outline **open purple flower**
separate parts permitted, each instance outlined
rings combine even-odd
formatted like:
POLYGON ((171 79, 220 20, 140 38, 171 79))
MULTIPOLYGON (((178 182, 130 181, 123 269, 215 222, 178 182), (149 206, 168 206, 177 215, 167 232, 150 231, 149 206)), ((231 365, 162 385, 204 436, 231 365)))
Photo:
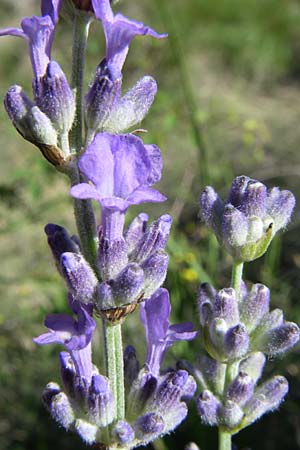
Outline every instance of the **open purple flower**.
POLYGON ((191 340, 195 338, 198 333, 196 331, 192 331, 193 325, 190 321, 182 324, 170 325, 169 319, 171 308, 168 290, 161 288, 154 293, 151 298, 141 305, 140 317, 145 329, 147 344, 147 350, 146 363, 151 373, 155 376, 159 376, 160 365, 167 349, 177 341, 184 340, 191 340))
POLYGON ((34 339, 34 342, 40 345, 43 345, 55 343, 64 345, 69 352, 75 365, 77 374, 89 380, 92 375, 91 346, 91 342, 96 323, 90 315, 87 308, 76 301, 71 302, 73 311, 77 314, 77 320, 66 314, 51 314, 47 316, 44 323, 49 330, 48 332, 41 335, 34 339))
POLYGON ((73 197, 81 199, 93 199, 99 202, 102 208, 102 218, 103 234, 108 235, 113 239, 122 235, 124 220, 124 214, 130 205, 139 204, 143 202, 160 202, 166 200, 163 195, 150 187, 161 179, 162 161, 160 150, 154 145, 144 145, 141 139, 131 134, 123 135, 115 135, 107 133, 99 133, 80 159, 79 164, 80 169, 87 179, 92 182, 93 186, 87 183, 81 183, 73 186, 70 192, 73 197))
POLYGON ((123 65, 131 42, 134 37, 138 35, 150 35, 156 38, 162 38, 166 37, 166 34, 159 34, 149 27, 145 26, 143 23, 131 20, 119 13, 114 15, 109 0, 92 0, 92 3, 96 18, 102 21, 106 42, 106 58, 110 63, 114 65, 115 69, 121 71, 123 65))
POLYGON ((51 46, 54 38, 55 26, 58 20, 58 15, 62 0, 43 0, 41 5, 42 17, 34 16, 30 18, 26 17, 21 22, 21 28, 8 28, 0 30, 0 36, 11 35, 21 37, 27 41, 29 46, 31 60, 34 74, 36 78, 43 76, 45 72, 50 59, 51 46))
POLYGON ((166 34, 159 34, 150 28, 141 23, 129 19, 120 14, 113 14, 109 0, 93 0, 92 2, 94 11, 97 18, 102 21, 106 42, 106 57, 97 67, 94 80, 85 98, 85 106, 86 122, 89 130, 88 135, 92 137, 96 131, 108 131, 116 133, 124 132, 136 124, 142 121, 149 109, 154 99, 157 89, 156 81, 151 76, 146 76, 141 79, 123 96, 121 96, 122 74, 122 68, 132 39, 138 35, 150 35, 156 38, 161 38, 166 37, 166 34))

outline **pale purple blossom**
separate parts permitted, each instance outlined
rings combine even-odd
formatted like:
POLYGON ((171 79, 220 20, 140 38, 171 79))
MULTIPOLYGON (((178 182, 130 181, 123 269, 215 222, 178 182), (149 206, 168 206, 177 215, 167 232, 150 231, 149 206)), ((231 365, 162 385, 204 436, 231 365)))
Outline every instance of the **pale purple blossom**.
POLYGON ((171 308, 168 291, 166 289, 160 288, 145 303, 141 305, 141 312, 140 314, 141 320, 145 329, 147 344, 147 349, 146 364, 152 374, 156 376, 159 374, 161 363, 168 348, 177 341, 184 340, 192 340, 199 334, 195 331, 192 331, 193 326, 192 322, 188 322, 180 324, 170 325, 169 319, 171 308))

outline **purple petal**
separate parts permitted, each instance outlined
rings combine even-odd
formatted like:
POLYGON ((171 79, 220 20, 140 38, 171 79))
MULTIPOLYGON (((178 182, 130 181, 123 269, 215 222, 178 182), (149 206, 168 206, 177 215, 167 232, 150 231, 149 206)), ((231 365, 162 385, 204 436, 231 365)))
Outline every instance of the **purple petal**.
POLYGON ((30 53, 31 61, 35 77, 38 78, 44 75, 48 64, 50 60, 50 56, 51 46, 53 38, 54 26, 50 16, 40 17, 34 16, 30 18, 24 18, 21 23, 22 29, 28 38, 29 42, 30 53))
POLYGON ((12 36, 21 37, 25 39, 26 40, 28 40, 28 36, 26 35, 22 29, 16 28, 5 28, 0 30, 0 36, 5 36, 9 35, 12 36))
POLYGON ((56 331, 64 331, 68 332, 73 333, 76 331, 75 324, 76 323, 74 319, 69 315, 65 314, 48 314, 44 322, 45 326, 51 330, 56 331))
POLYGON ((138 204, 146 202, 162 202, 166 200, 167 198, 162 194, 158 191, 147 187, 143 187, 136 189, 127 199, 128 203, 133 205, 134 204, 138 204))
POLYGON ((149 201, 159 202, 165 200, 164 196, 158 192, 147 187, 160 179, 162 164, 160 150, 155 146, 149 145, 145 146, 141 139, 131 134, 121 135, 117 135, 106 133, 98 133, 93 141, 84 154, 80 159, 79 166, 85 176, 94 183, 95 189, 85 183, 73 186, 71 190, 71 195, 80 198, 93 198, 100 202, 103 207, 124 211, 131 204, 138 204, 142 202, 149 201))
POLYGON ((102 197, 113 197, 114 163, 114 159, 112 151, 112 146, 117 144, 116 140, 113 139, 113 136, 103 133, 98 133, 81 158, 79 164, 80 169, 87 178, 93 182, 101 196, 102 197))
POLYGON ((42 16, 44 16, 49 15, 51 18, 53 23, 56 24, 58 20, 59 12, 62 4, 62 0, 42 0, 41 5, 41 10, 42 16))
POLYGON ((74 197, 80 199, 95 199, 95 200, 100 202, 100 197, 98 192, 96 188, 92 186, 87 183, 80 183, 78 184, 73 186, 70 190, 70 194, 74 197))
POLYGON ((168 36, 164 34, 159 34, 150 28, 144 25, 140 22, 133 21, 120 14, 113 15, 109 0, 92 0, 93 6, 97 19, 102 20, 106 41, 106 58, 121 71, 123 65, 132 39, 138 35, 150 35, 156 38, 162 38, 168 36))
POLYGON ((171 325, 169 329, 168 338, 169 345, 179 340, 191 340, 195 338, 198 334, 198 332, 196 331, 192 331, 192 330, 194 326, 192 322, 186 322, 186 323, 171 325))

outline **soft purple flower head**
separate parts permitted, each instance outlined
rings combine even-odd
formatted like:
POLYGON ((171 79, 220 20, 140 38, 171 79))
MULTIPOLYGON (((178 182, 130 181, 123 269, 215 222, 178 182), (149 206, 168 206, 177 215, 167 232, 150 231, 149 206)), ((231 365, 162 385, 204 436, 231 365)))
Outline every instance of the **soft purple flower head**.
POLYGON ((42 17, 34 16, 30 18, 26 17, 21 22, 21 28, 8 28, 0 30, 0 36, 11 35, 21 37, 27 41, 29 46, 31 60, 34 74, 36 78, 43 76, 50 59, 51 48, 54 36, 55 26, 58 20, 58 14, 61 6, 62 0, 43 0, 41 5, 42 17))
POLYGON ((166 34, 159 34, 149 27, 146 26, 142 23, 131 20, 119 13, 114 15, 109 0, 92 0, 92 3, 96 18, 102 21, 106 42, 106 58, 108 62, 114 66, 115 70, 121 71, 123 65, 131 42, 134 37, 138 35, 150 35, 156 38, 163 38, 167 36, 166 34))
POLYGON ((146 363, 151 373, 156 376, 159 374, 160 366, 166 351, 171 345, 177 341, 184 340, 191 340, 195 338, 198 332, 192 331, 193 324, 189 322, 174 325, 170 325, 169 319, 171 308, 168 291, 166 289, 160 288, 141 307, 141 311, 140 316, 145 330, 147 342, 147 350, 146 363))
POLYGON ((150 187, 161 179, 162 161, 160 150, 154 145, 144 145, 141 139, 131 134, 123 135, 115 135, 107 133, 98 133, 79 161, 79 168, 88 180, 92 182, 94 187, 87 183, 81 183, 72 187, 71 191, 71 195, 76 198, 83 199, 93 199, 99 202, 103 209, 107 210, 125 212, 130 205, 139 204, 143 202, 160 202, 165 200, 164 196, 150 187))

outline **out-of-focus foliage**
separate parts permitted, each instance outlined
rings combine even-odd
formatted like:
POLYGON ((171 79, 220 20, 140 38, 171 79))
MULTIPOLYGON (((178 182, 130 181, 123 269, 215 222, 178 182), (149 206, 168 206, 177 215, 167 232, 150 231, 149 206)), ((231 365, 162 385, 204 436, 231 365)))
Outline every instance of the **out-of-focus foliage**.
MULTIPOLYGON (((218 288, 229 286, 231 259, 221 251, 215 239, 200 222, 198 216, 198 196, 206 179, 221 193, 226 193, 233 177, 243 173, 269 184, 291 189, 299 197, 300 177, 300 126, 300 3, 296 0, 124 0, 117 5, 126 14, 169 34, 169 40, 135 39, 126 65, 125 86, 147 73, 158 80, 159 90, 155 103, 142 127, 150 131, 142 137, 148 142, 154 142, 162 148, 165 161, 164 175, 160 188, 169 198, 166 204, 147 208, 153 219, 163 212, 170 212, 174 217, 174 226, 169 244, 170 270, 166 284, 170 291, 173 304, 173 321, 193 320, 197 326, 196 301, 197 287, 200 282, 211 280, 218 288)), ((45 313, 66 311, 65 288, 56 272, 42 229, 47 222, 56 222, 75 232, 67 181, 43 160, 37 150, 17 136, 2 107, 0 113, 0 251, 1 257, 0 286, 0 450, 47 450, 55 446, 65 450, 86 448, 76 437, 57 428, 41 404, 40 395, 44 385, 50 380, 59 381, 57 348, 37 348, 30 339, 42 331, 42 321, 45 313)), ((300 281, 299 206, 287 233, 273 241, 268 254, 245 269, 246 279, 267 284, 272 290, 272 306, 283 308, 287 319, 300 323, 299 293, 300 281)), ((270 450, 300 448, 300 369, 299 348, 295 348, 284 360, 270 361, 268 373, 283 373, 291 382, 289 398, 277 413, 266 417, 234 439, 237 447, 270 450)), ((29 61, 24 41, 14 38, 1 38, 0 93, 2 98, 10 84, 21 83, 30 93, 31 75, 29 61)), ((157 450, 182 450, 187 442, 194 440, 204 449, 216 448, 216 431, 201 427, 192 407, 192 414, 176 433, 155 444, 157 450)), ((35 14, 40 3, 36 0, 1 1, 0 7, 1 27, 18 25, 21 16, 35 14)), ((103 40, 99 25, 93 25, 87 58, 87 84, 103 54, 103 40)), ((57 34, 55 55, 68 74, 72 32, 64 25, 57 34)), ((175 357, 193 361, 202 346, 200 338, 193 342, 179 344, 167 361, 171 364, 175 357)), ((125 341, 136 345, 141 358, 144 350, 140 342, 141 329, 136 314, 127 320, 125 341)))

